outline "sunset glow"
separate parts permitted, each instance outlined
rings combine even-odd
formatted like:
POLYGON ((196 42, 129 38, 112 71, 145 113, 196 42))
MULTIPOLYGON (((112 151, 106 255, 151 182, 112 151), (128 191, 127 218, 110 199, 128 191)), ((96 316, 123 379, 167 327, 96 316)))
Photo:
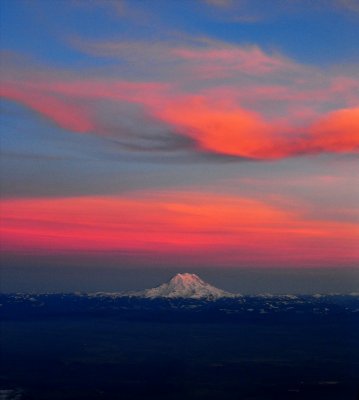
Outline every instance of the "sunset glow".
POLYGON ((153 263, 158 260, 171 266, 180 254, 182 260, 194 258, 199 265, 236 268, 289 267, 351 267, 359 265, 358 232, 359 74, 356 36, 359 15, 343 1, 332 1, 322 16, 314 5, 289 4, 263 14, 257 3, 209 1, 158 3, 157 11, 151 10, 148 2, 68 2, 69 10, 56 12, 46 2, 38 1, 33 7, 25 2, 8 2, 8 19, 4 22, 1 85, 2 109, 2 153, 1 248, 10 266, 13 257, 23 254, 35 258, 44 254, 52 257, 71 252, 80 260, 88 252, 128 254, 136 261, 146 253, 153 263), (339 22, 343 43, 330 33, 333 15, 339 22), (308 30, 311 40, 302 38, 308 30), (324 41, 322 31, 328 32, 324 41))

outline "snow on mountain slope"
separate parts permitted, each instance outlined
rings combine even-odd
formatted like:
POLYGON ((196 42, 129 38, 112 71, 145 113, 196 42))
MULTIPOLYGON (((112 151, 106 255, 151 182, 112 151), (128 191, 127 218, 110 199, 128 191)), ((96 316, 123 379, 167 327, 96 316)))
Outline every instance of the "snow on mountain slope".
POLYGON ((138 296, 148 298, 156 298, 160 297, 165 298, 178 298, 201 299, 216 299, 224 297, 236 297, 236 295, 230 293, 217 288, 205 282, 196 275, 188 273, 176 274, 170 281, 154 288, 145 290, 136 294, 138 296))

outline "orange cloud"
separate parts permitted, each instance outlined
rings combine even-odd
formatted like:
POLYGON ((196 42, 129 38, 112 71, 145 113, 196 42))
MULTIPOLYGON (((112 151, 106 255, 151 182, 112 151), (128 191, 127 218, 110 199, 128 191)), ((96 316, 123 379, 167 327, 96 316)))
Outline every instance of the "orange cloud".
MULTIPOLYGON (((320 103, 326 101, 329 93, 338 93, 350 103, 355 103, 357 83, 354 79, 333 78, 327 92, 322 88, 311 90, 307 88, 298 93, 284 85, 235 87, 221 86, 189 92, 172 83, 148 82, 131 82, 113 79, 87 78, 80 79, 75 76, 60 80, 38 77, 34 80, 26 79, 5 79, 2 88, 2 96, 23 104, 54 122, 62 128, 76 132, 122 137, 121 123, 118 116, 122 110, 131 121, 132 132, 125 137, 128 148, 135 147, 145 128, 142 118, 154 125, 145 136, 153 134, 154 140, 163 137, 163 131, 157 134, 155 124, 159 121, 169 126, 167 137, 173 133, 181 135, 194 141, 196 151, 251 159, 272 160, 308 154, 327 152, 347 153, 358 152, 359 145, 358 130, 358 106, 339 107, 329 112, 310 110, 309 103, 313 97, 320 103), (286 114, 269 116, 253 108, 262 100, 268 107, 276 105, 286 114), (127 105, 136 105, 136 115, 129 115, 127 105), (112 107, 110 113, 108 105, 112 107)), ((244 50, 223 49, 219 51, 176 48, 177 56, 204 62, 210 66, 219 54, 227 62, 235 62, 237 53, 244 50)), ((244 51, 244 65, 251 70, 263 71, 279 68, 289 68, 287 63, 278 59, 273 60, 257 49, 253 49, 254 64, 246 64, 249 51, 244 51)), ((148 140, 149 145, 155 142, 148 140)))
POLYGON ((260 115, 234 106, 229 106, 215 103, 211 104, 204 98, 200 96, 186 97, 181 102, 172 102, 165 108, 160 110, 160 117, 166 121, 176 126, 181 133, 189 136, 197 141, 200 147, 205 151, 213 152, 228 155, 252 158, 276 158, 283 155, 282 150, 276 147, 276 143, 273 139, 275 128, 263 120, 260 115))
POLYGON ((159 117, 172 124, 183 134, 195 139, 202 150, 225 155, 246 157, 257 159, 276 159, 299 155, 323 152, 357 152, 359 148, 359 109, 353 109, 339 110, 328 114, 309 126, 297 127, 278 121, 266 121, 260 114, 246 110, 231 103, 229 99, 223 101, 217 100, 209 100, 202 96, 188 96, 177 102, 172 102, 159 111, 159 117))
POLYGON ((313 125, 310 129, 310 132, 312 136, 312 146, 314 147, 318 146, 322 150, 336 152, 359 152, 359 108, 354 108, 352 109, 346 109, 333 112, 324 117, 313 125))
POLYGON ((283 209, 265 202, 247 198, 192 192, 166 192, 157 194, 140 192, 140 196, 124 197, 94 197, 10 200, 2 201, 2 251, 57 253, 63 251, 120 251, 149 252, 159 255, 195 255, 204 261, 209 263, 222 261, 237 267, 243 260, 250 260, 267 265, 294 260, 299 264, 305 261, 327 263, 331 265, 337 262, 351 262, 358 261, 359 257, 357 246, 358 233, 356 225, 346 222, 309 220, 299 213, 283 209))

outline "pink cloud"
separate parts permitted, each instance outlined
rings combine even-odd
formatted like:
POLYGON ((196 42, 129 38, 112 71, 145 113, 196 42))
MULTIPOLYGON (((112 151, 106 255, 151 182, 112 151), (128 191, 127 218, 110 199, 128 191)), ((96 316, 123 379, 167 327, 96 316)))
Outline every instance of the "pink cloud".
POLYGON ((204 0, 204 2, 210 5, 221 7, 227 7, 231 5, 232 4, 232 0, 204 0))
POLYGON ((1 89, 0 96, 20 103, 39 113, 65 129, 68 129, 76 132, 83 133, 91 132, 94 128, 94 124, 90 115, 90 112, 76 103, 71 102, 71 100, 57 98, 53 95, 47 94, 40 90, 31 87, 25 88, 21 85, 11 84, 1 84, 1 89))
POLYGON ((0 96, 15 101, 24 105, 50 120, 62 128, 79 133, 93 133, 102 134, 108 131, 106 124, 97 111, 97 106, 92 102, 95 100, 110 100, 114 102, 147 103, 154 100, 157 92, 161 92, 165 87, 165 85, 150 83, 136 83, 116 81, 76 80, 70 81, 47 81, 3 82, 1 86, 0 96))
POLYGON ((308 218, 301 210, 272 204, 264 200, 216 194, 209 192, 200 193, 191 191, 172 191, 168 192, 142 192, 132 196, 118 197, 89 197, 7 200, 1 202, 2 212, 2 251, 15 251, 21 254, 30 250, 34 253, 58 253, 62 251, 113 251, 130 250, 134 252, 152 252, 160 257, 164 255, 196 255, 203 263, 224 262, 236 267, 240 261, 251 260, 264 266, 294 260, 298 266, 306 262, 318 262, 334 266, 338 261, 352 263, 358 261, 357 228, 354 223, 308 218))
MULTIPOLYGON (((7 67, 3 75, 2 96, 25 105, 65 129, 75 132, 122 137, 121 115, 126 115, 134 128, 126 137, 128 146, 136 149, 136 142, 146 128, 143 121, 151 127, 148 134, 155 136, 159 125, 168 127, 166 135, 171 136, 171 132, 190 139, 198 152, 267 160, 324 152, 350 153, 358 151, 358 124, 359 80, 354 73, 346 75, 340 73, 323 75, 320 70, 297 64, 283 56, 267 54, 257 47, 245 47, 225 45, 221 48, 219 43, 204 39, 195 46, 178 46, 162 56, 173 60, 186 60, 188 64, 179 63, 174 66, 173 73, 177 75, 176 81, 171 79, 161 82, 155 80, 133 81, 112 77, 65 74, 61 71, 45 72, 7 67), (200 68, 216 71, 217 78, 195 82, 195 77, 201 75, 198 71, 188 78, 187 73, 200 68), (233 74, 225 84, 217 76, 228 73, 233 74), (135 109, 135 113, 128 113, 128 107, 135 109), (261 75, 261 85, 258 84, 257 74, 261 75)), ((169 47, 158 45, 156 50, 161 51, 169 47)))
POLYGON ((281 71, 294 71, 299 68, 296 64, 280 55, 271 55, 266 53, 256 46, 249 46, 243 47, 237 46, 221 45, 216 43, 202 48, 177 48, 172 51, 173 55, 181 59, 191 62, 193 70, 198 76, 209 78, 232 76, 238 72, 253 75, 263 75, 270 74, 281 71))
POLYGON ((186 95, 174 94, 165 89, 165 86, 149 83, 77 81, 73 82, 58 82, 20 85, 16 84, 3 85, 2 96, 17 101, 40 113, 62 127, 80 133, 109 133, 106 124, 110 123, 99 116, 95 104, 90 100, 107 99, 121 107, 124 102, 140 104, 154 117, 172 126, 179 133, 190 138, 196 142, 200 151, 216 153, 226 155, 262 159, 275 159, 316 152, 357 152, 359 143, 358 112, 356 108, 340 110, 322 116, 308 126, 294 126, 279 120, 268 120, 259 114, 239 106, 228 95, 222 98, 200 95, 186 95))

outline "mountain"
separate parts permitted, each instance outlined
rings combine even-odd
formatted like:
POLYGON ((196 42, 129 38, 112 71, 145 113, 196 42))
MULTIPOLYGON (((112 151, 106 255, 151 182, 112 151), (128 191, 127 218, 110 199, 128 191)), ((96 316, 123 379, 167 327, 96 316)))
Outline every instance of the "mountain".
POLYGON ((136 296, 147 298, 177 298, 200 299, 217 299, 227 297, 236 297, 236 295, 217 288, 205 282, 195 274, 184 273, 182 274, 178 274, 173 277, 166 283, 154 288, 145 290, 141 292, 136 293, 136 296))

